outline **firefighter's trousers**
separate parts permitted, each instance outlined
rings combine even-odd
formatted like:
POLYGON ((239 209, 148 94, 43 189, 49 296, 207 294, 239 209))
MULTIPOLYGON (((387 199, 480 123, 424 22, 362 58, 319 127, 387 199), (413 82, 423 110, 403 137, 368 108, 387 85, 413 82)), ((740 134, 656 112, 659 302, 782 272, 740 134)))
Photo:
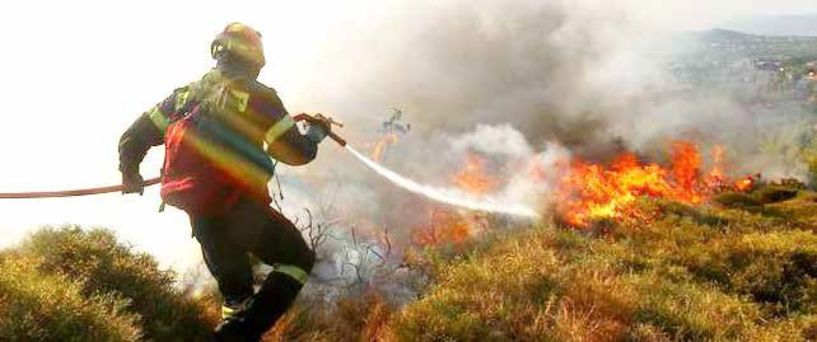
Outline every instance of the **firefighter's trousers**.
POLYGON ((247 199, 241 199, 227 214, 216 217, 190 217, 194 235, 200 243, 206 265, 217 281, 219 289, 225 299, 225 304, 230 305, 245 302, 250 298, 249 307, 240 312, 241 318, 240 322, 250 335, 260 335, 271 327, 292 303, 305 282, 314 262, 314 254, 294 224, 277 211, 264 204, 247 199), (254 256, 264 263, 275 267, 256 294, 253 290, 253 276, 250 255, 254 256))

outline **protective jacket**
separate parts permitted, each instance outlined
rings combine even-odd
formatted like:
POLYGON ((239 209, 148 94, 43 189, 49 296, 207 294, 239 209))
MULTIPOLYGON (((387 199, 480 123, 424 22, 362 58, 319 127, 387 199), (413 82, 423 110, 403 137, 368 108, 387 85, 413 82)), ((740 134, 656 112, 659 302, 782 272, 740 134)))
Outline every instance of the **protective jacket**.
POLYGON ((310 134, 302 135, 274 90, 252 79, 234 77, 224 70, 214 68, 199 80, 176 90, 169 96, 138 118, 123 135, 119 143, 120 171, 127 175, 139 174, 139 165, 150 147, 165 144, 165 157, 162 174, 162 197, 165 202, 178 207, 193 215, 218 215, 229 210, 240 197, 248 197, 268 205, 271 200, 268 194, 267 184, 274 171, 275 162, 268 157, 292 165, 306 164, 316 157, 318 139, 312 139, 310 134))

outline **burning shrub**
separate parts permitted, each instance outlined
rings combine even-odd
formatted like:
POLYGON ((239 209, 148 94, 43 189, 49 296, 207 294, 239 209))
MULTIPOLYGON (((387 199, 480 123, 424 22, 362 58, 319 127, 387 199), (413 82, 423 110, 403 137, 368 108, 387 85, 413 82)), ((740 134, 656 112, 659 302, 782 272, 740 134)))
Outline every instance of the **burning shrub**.
POLYGON ((672 145, 669 165, 665 166, 654 163, 644 163, 634 153, 623 153, 608 165, 595 164, 577 160, 573 161, 569 174, 559 182, 556 195, 556 210, 561 219, 573 227, 586 228, 596 221, 607 218, 618 219, 638 218, 642 213, 638 210, 637 199, 644 197, 669 200, 692 205, 701 205, 714 193, 730 189, 745 191, 753 188, 754 180, 748 177, 738 181, 729 180, 725 175, 723 169, 723 148, 715 146, 712 150, 712 167, 707 173, 702 172, 703 161, 696 145, 687 141, 676 141, 672 145))

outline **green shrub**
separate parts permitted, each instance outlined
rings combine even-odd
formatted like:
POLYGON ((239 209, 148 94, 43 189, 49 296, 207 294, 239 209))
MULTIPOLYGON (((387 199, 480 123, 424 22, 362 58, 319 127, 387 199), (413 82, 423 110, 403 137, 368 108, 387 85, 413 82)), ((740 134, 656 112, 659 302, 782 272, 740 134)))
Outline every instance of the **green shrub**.
POLYGON ((796 197, 801 190, 793 186, 773 185, 768 185, 753 192, 753 196, 760 202, 764 204, 768 204, 780 202, 792 199, 796 197))
POLYGON ((84 284, 63 275, 53 274, 45 274, 36 268, 38 260, 9 253, 0 261, 0 341, 138 341, 141 334, 135 315, 126 312, 127 300, 107 294, 84 296, 82 292, 84 284))
POLYGON ((732 208, 745 209, 743 208, 759 209, 763 203, 754 196, 746 193, 734 192, 725 192, 714 196, 713 201, 725 207, 732 208))
POLYGON ((201 304, 184 295, 181 290, 174 288, 175 273, 168 271, 159 271, 157 262, 149 255, 142 253, 134 253, 130 247, 117 242, 115 235, 108 230, 98 229, 85 231, 75 226, 66 226, 58 228, 46 227, 32 234, 20 247, 21 252, 39 259, 38 269, 42 272, 52 274, 61 274, 81 282, 83 296, 108 295, 128 300, 127 310, 138 315, 146 338, 160 340, 195 340, 204 338, 214 323, 213 319, 206 316, 201 304))
POLYGON ((792 312, 817 313, 817 236, 810 231, 790 231, 763 233, 751 233, 744 236, 720 239, 707 245, 695 246, 687 253, 685 263, 694 274, 720 286, 726 291, 752 296, 754 300, 765 305, 766 309, 777 315, 787 315, 792 312))

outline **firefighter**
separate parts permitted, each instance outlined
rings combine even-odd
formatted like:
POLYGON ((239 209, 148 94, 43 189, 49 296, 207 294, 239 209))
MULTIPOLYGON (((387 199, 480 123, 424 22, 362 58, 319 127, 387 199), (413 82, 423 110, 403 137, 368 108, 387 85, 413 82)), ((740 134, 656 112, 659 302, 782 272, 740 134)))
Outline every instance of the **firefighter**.
POLYGON ((304 165, 315 158, 318 144, 329 134, 330 126, 327 121, 313 122, 302 135, 274 90, 255 80, 265 62, 260 33, 241 23, 232 23, 217 36, 211 45, 211 56, 217 61, 216 66, 199 80, 177 89, 171 95, 138 118, 121 137, 119 151, 124 193, 143 193, 139 165, 150 147, 165 144, 161 194, 164 203, 180 208, 189 214, 193 235, 201 245, 204 260, 223 297, 222 320, 213 333, 215 339, 221 341, 257 341, 290 306, 305 283, 314 263, 314 254, 292 222, 270 207, 271 199, 266 186, 278 161, 291 165, 304 165), (250 255, 274 267, 258 291, 254 291, 250 255))

